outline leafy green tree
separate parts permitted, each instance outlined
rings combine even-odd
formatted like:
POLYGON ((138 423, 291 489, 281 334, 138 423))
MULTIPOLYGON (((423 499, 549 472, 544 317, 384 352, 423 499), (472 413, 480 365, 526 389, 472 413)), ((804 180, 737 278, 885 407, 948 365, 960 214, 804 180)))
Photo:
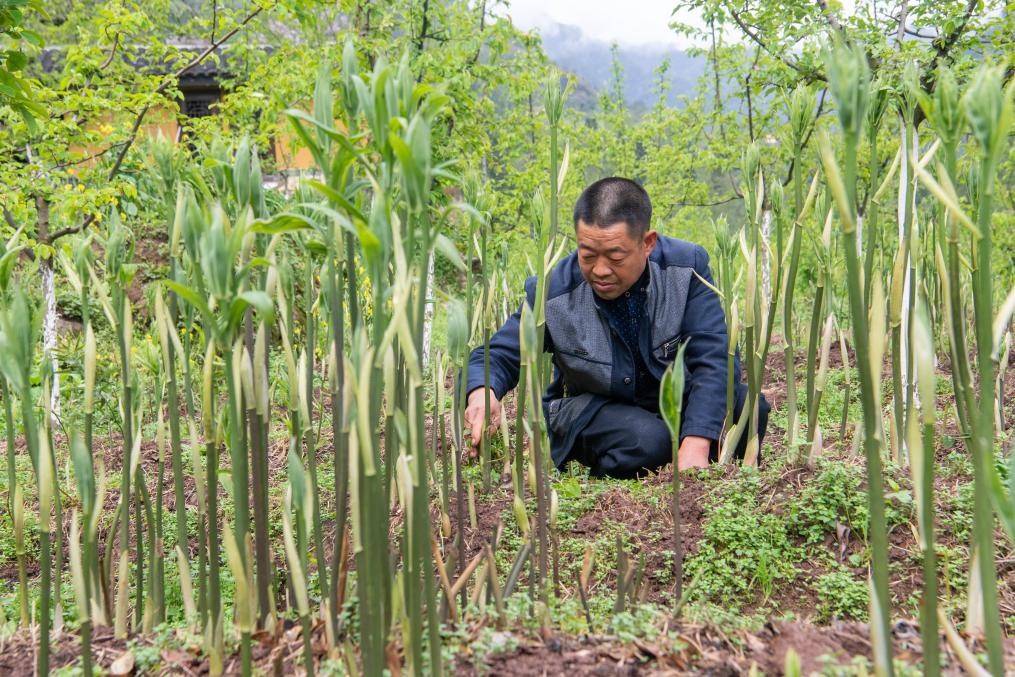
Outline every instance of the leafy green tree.
POLYGON ((35 126, 35 118, 44 114, 43 109, 36 103, 31 83, 23 74, 29 59, 29 51, 33 48, 38 49, 42 44, 40 36, 35 32, 25 28, 25 12, 42 12, 42 4, 40 0, 0 0, 0 63, 0 107, 5 106, 9 107, 23 118, 26 124, 35 126))

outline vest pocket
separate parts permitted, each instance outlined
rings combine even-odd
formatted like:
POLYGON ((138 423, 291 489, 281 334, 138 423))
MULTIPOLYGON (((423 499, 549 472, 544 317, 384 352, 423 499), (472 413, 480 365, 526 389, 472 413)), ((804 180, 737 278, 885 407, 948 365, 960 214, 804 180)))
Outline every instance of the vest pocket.
POLYGON ((580 348, 576 348, 572 350, 564 350, 557 348, 554 350, 555 354, 563 355, 595 364, 610 365, 610 362, 591 358, 587 350, 580 348))
POLYGON ((556 349, 554 353, 554 361, 561 373, 565 390, 570 395, 577 395, 588 392, 605 395, 609 394, 611 380, 612 364, 605 361, 591 359, 587 356, 579 355, 572 351, 567 351, 556 349))
POLYGON ((661 355, 660 359, 665 360, 669 359, 672 356, 676 355, 682 336, 678 335, 666 341, 656 348, 654 352, 659 353, 661 350, 661 355))

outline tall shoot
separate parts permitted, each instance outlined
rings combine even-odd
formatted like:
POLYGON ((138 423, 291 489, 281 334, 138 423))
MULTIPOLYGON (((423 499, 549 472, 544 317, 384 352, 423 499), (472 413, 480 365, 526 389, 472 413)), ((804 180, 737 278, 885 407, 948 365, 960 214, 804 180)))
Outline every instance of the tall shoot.
POLYGON ((879 424, 881 413, 876 401, 876 389, 880 387, 881 362, 877 351, 871 349, 868 316, 857 241, 858 204, 857 199, 857 152, 867 109, 870 75, 865 56, 859 47, 838 46, 826 52, 825 59, 829 77, 829 87, 835 100, 844 143, 844 161, 840 167, 826 135, 821 136, 821 154, 825 175, 838 209, 846 267, 846 280, 852 324, 852 332, 858 366, 864 423, 864 444, 868 485, 869 532, 872 549, 871 577, 872 581, 872 615, 871 632, 876 667, 890 677, 893 673, 891 650, 887 533, 881 457, 883 444, 879 424))

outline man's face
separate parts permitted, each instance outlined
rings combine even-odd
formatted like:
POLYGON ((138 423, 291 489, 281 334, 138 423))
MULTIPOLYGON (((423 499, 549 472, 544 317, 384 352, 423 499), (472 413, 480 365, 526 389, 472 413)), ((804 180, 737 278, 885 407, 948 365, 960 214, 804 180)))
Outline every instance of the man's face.
POLYGON ((592 286, 598 297, 607 300, 615 299, 628 290, 640 277, 644 271, 649 256, 655 247, 657 236, 655 231, 649 230, 642 236, 632 236, 626 222, 620 222, 605 228, 587 224, 579 219, 576 229, 578 263, 583 276, 592 286))

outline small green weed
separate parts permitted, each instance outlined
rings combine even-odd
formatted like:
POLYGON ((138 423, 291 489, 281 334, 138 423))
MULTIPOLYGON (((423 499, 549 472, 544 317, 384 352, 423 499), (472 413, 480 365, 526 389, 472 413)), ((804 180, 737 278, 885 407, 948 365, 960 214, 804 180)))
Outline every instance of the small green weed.
POLYGON ((865 540, 868 518, 866 495, 860 488, 862 476, 860 467, 835 461, 823 461, 817 476, 805 486, 798 496, 788 504, 788 523, 790 532, 802 538, 805 544, 812 545, 821 542, 828 533, 834 532, 836 522, 847 525, 865 540))
POLYGON ((766 596, 771 592, 774 582, 792 580, 796 574, 795 564, 802 556, 802 551, 790 542, 785 521, 780 517, 761 509, 757 501, 759 482, 756 474, 744 474, 742 481, 724 492, 709 509, 703 525, 703 533, 698 552, 687 561, 685 575, 696 582, 692 595, 694 599, 705 599, 733 604, 755 588, 760 588, 766 596))
POLYGON ((868 614, 869 595, 866 583, 858 579, 850 572, 843 568, 819 576, 816 587, 819 599, 817 608, 818 620, 823 623, 838 619, 853 619, 863 621, 867 620, 868 614))

